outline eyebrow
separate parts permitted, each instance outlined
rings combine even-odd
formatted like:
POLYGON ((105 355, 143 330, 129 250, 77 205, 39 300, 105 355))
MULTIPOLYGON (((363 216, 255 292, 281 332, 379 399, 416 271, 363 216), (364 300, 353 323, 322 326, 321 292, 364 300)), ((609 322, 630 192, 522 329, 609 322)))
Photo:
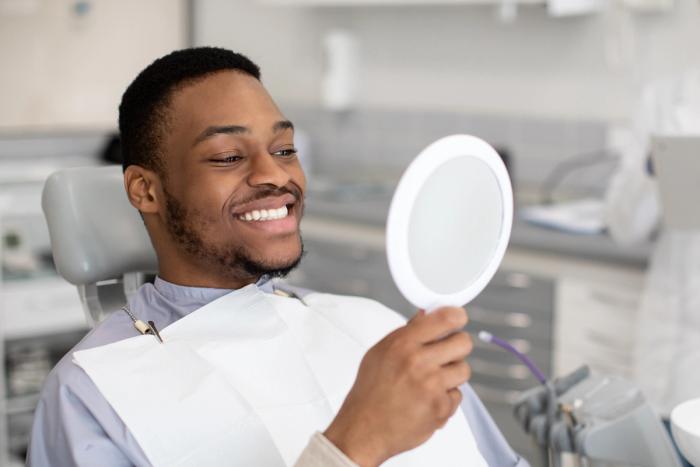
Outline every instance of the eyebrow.
POLYGON ((277 133, 278 132, 289 129, 294 130, 294 126, 292 122, 288 120, 283 120, 275 123, 272 128, 273 132, 277 133))
MULTIPOLYGON (((234 135, 246 134, 251 133, 250 128, 238 125, 226 125, 222 126, 210 126, 208 127, 198 135, 193 144, 194 146, 207 139, 213 136, 221 134, 234 135)), ((294 126, 292 122, 288 120, 283 120, 275 123, 272 127, 273 132, 276 133, 288 129, 294 129, 294 126)))

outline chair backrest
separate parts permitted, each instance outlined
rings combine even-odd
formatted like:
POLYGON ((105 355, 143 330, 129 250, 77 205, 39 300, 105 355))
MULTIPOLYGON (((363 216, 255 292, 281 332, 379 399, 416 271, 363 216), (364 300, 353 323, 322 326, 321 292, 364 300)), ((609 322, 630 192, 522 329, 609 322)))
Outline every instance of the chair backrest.
POLYGON ((66 169, 56 172, 47 179, 42 196, 42 207, 47 221, 55 265, 60 275, 78 288, 88 321, 92 325, 104 318, 108 313, 122 306, 126 300, 144 281, 145 274, 154 273, 157 269, 157 258, 139 213, 129 202, 125 193, 121 166, 104 166, 66 169))

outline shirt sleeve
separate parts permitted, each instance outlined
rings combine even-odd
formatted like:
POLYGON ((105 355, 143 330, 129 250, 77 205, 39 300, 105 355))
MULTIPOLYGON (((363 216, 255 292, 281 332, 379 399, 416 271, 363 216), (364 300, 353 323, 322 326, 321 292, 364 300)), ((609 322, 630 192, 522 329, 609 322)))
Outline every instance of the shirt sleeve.
POLYGON ((107 435, 97 421, 82 403, 67 388, 62 388, 56 404, 49 404, 43 398, 39 403, 36 410, 32 431, 30 447, 28 451, 27 466, 32 467, 63 466, 89 466, 100 465, 112 467, 130 466, 134 465, 107 435))
POLYGON ((514 452, 495 423, 479 398, 469 385, 465 384, 460 388, 463 395, 461 408, 469 424, 480 452, 490 467, 529 467, 529 463, 523 458, 514 452))
POLYGON ((311 438, 308 444, 293 467, 359 467, 321 433, 317 432, 311 438))
POLYGON ((49 375, 35 412, 27 458, 28 467, 77 466, 93 466, 98 465, 108 467, 137 466, 149 466, 150 464, 128 429, 84 372, 68 359, 64 359, 49 375))

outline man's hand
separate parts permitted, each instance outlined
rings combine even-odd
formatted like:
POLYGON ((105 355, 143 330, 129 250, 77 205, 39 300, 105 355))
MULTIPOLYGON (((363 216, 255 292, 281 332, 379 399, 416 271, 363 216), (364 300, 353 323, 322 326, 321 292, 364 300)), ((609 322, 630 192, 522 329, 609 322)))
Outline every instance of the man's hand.
POLYGON ((428 440, 436 430, 442 427, 459 406, 462 397, 458 387, 470 378, 470 368, 464 359, 472 350, 471 337, 461 329, 467 324, 467 315, 464 309, 456 307, 445 307, 428 314, 420 310, 406 325, 388 335, 368 351, 362 360, 356 380, 336 417, 323 434, 352 460, 363 467, 376 466, 399 453, 416 447, 428 440))

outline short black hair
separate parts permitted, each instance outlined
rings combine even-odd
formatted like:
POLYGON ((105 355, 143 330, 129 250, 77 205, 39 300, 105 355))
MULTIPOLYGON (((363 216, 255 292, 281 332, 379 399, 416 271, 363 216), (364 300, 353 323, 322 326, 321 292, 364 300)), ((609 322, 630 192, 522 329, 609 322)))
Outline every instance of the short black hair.
POLYGON ((219 71, 230 70, 240 71, 260 80, 260 68, 245 56, 223 48, 213 47, 198 47, 175 51, 156 60, 143 70, 128 87, 123 95, 119 109, 119 123, 123 160, 122 165, 124 170, 131 165, 138 165, 157 172, 164 176, 164 163, 159 150, 159 145, 168 122, 168 108, 173 92, 181 87, 219 71))

